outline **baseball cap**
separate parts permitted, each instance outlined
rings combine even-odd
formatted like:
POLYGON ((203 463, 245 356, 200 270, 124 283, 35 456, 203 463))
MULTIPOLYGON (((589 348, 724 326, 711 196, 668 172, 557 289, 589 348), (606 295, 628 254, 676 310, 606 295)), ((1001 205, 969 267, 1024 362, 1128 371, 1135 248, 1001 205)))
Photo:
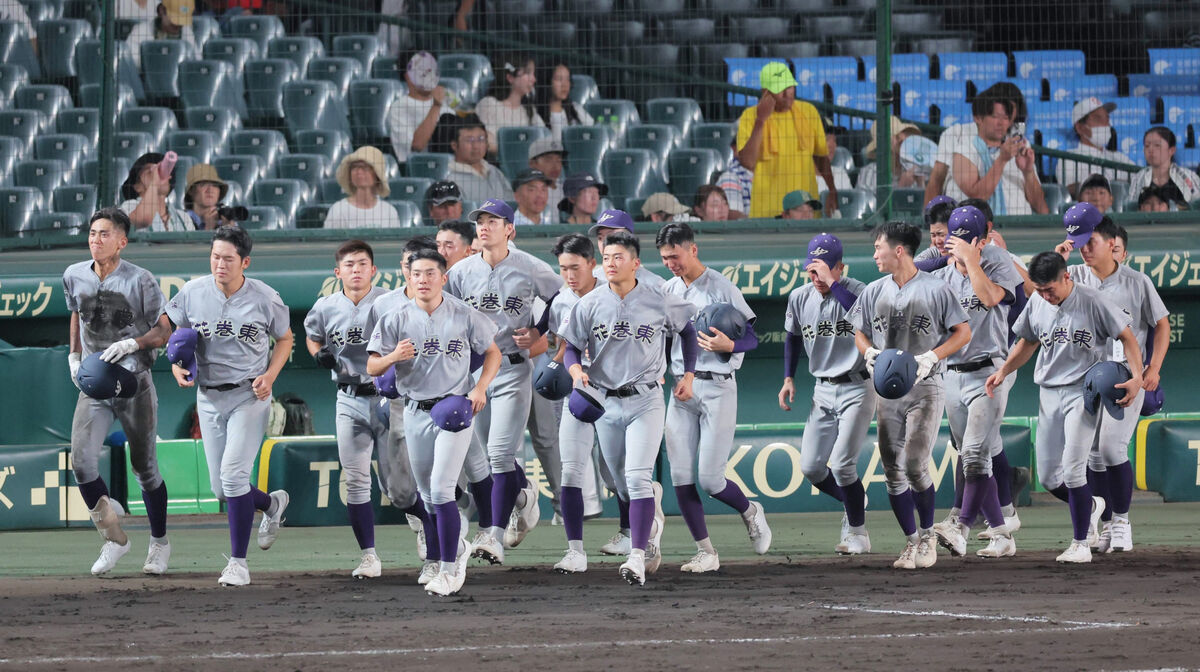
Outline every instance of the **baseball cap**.
POLYGON ((597 221, 588 231, 589 236, 595 234, 600 228, 619 229, 626 229, 630 234, 634 233, 634 224, 632 219, 629 214, 621 210, 611 209, 602 212, 597 221))
POLYGON ((1111 194, 1112 192, 1108 179, 1102 174, 1098 173, 1094 173, 1087 178, 1078 188, 1079 194, 1087 189, 1092 188, 1102 188, 1111 194))
POLYGON ((545 175, 542 171, 534 169, 525 169, 518 174, 516 178, 512 182, 512 188, 514 191, 523 185, 534 182, 543 182, 549 187, 554 187, 554 181, 545 175))
POLYGON ((502 218, 512 223, 514 214, 512 208, 502 200, 496 199, 489 199, 477 208, 469 213, 467 219, 472 222, 477 222, 480 215, 485 213, 497 216, 502 218))
POLYGON ((647 217, 656 212, 665 212, 672 215, 676 215, 686 213, 689 209, 680 203, 676 197, 669 193, 663 192, 652 194, 652 195, 643 202, 642 209, 643 215, 647 217))
POLYGON ((583 172, 568 176, 564 182, 563 191, 564 197, 558 204, 559 210, 570 210, 570 203, 568 199, 578 196, 581 191, 588 187, 597 187, 601 197, 607 195, 608 191, 608 187, 603 183, 593 174, 589 172, 583 172))
POLYGON ((985 237, 987 224, 985 215, 977 208, 973 206, 964 206, 955 209, 951 214, 947 226, 949 231, 949 235, 970 242, 975 242, 985 237))
POLYGON ((192 26, 195 8, 194 0, 162 0, 161 4, 165 8, 168 20, 173 24, 181 26, 192 26))
POLYGON ((583 423, 594 423, 604 415, 605 409, 597 390, 587 390, 580 388, 575 388, 568 399, 567 406, 570 413, 583 423))
POLYGON ((472 402, 464 395, 452 395, 444 398, 436 403, 429 412, 432 420, 440 429, 450 432, 457 432, 470 427, 473 416, 472 402))
POLYGON ((770 62, 760 70, 760 87, 774 94, 779 94, 788 88, 798 85, 788 65, 782 62, 770 62))
POLYGON ((548 136, 537 139, 529 145, 528 158, 532 160, 544 154, 551 153, 559 153, 564 159, 568 154, 563 147, 561 142, 551 136, 548 136))
POLYGON ((460 190, 458 186, 455 182, 448 180, 443 180, 434 183, 428 188, 425 194, 425 200, 430 205, 441 205, 452 202, 460 202, 462 199, 460 190))
POLYGON ((1104 216, 1093 204, 1082 202, 1071 206, 1063 216, 1063 224, 1069 238, 1077 250, 1087 243, 1090 239, 1095 228, 1102 220, 1104 216))
POLYGON ((413 55, 406 66, 406 72, 413 85, 425 91, 431 91, 437 87, 439 80, 438 63, 436 57, 424 50, 413 55))
POLYGON ((931 199, 925 204, 924 211, 925 214, 929 214, 930 212, 935 206, 943 204, 948 204, 952 206, 956 205, 955 201, 951 198, 945 195, 938 195, 931 199))
POLYGON ((1117 105, 1111 102, 1105 103, 1095 96, 1091 96, 1083 99, 1076 102, 1072 110, 1072 125, 1080 121, 1092 112, 1102 107, 1110 113, 1116 109, 1117 105))
POLYGON ((797 190, 789 193, 784 197, 782 207, 783 211, 787 211, 807 203, 816 211, 820 211, 822 208, 820 201, 812 197, 807 191, 801 190, 797 190))
POLYGON ((806 266, 818 258, 831 267, 840 262, 843 256, 843 247, 841 241, 835 235, 823 232, 819 234, 810 240, 807 250, 806 266))

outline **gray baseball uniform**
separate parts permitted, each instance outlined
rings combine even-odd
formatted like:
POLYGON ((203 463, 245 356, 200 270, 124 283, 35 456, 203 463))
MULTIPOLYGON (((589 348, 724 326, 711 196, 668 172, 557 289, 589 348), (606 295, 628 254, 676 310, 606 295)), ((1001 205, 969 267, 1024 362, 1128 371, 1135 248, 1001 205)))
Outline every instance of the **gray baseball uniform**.
MULTIPOLYGON (((416 504, 418 493, 416 481, 412 474, 407 448, 404 423, 405 403, 404 390, 400 390, 401 397, 389 400, 389 425, 386 443, 380 446, 378 464, 380 486, 393 505, 405 510, 416 504)), ((384 315, 395 312, 410 302, 405 287, 399 287, 377 298, 371 305, 364 325, 368 339, 384 315)))
POLYGON ((213 276, 207 275, 188 281, 167 304, 166 313, 175 325, 195 329, 199 335, 197 347, 197 410, 213 491, 219 498, 239 497, 250 491, 250 473, 264 435, 270 410, 270 400, 258 400, 251 386, 253 379, 267 371, 272 338, 280 338, 289 332, 289 312, 276 291, 261 281, 246 277, 242 287, 229 298, 217 287, 213 276))
POLYGON ((371 333, 366 330, 367 319, 373 303, 389 292, 381 287, 372 287, 356 305, 343 291, 318 299, 306 317, 304 324, 308 339, 322 344, 331 350, 338 359, 331 376, 338 385, 335 422, 339 456, 347 486, 347 504, 361 504, 370 502, 372 454, 377 447, 384 452, 385 430, 373 410, 378 398, 376 394, 359 394, 358 387, 372 383, 372 377, 366 373, 367 353, 366 346, 371 333))
MULTIPOLYGON (((855 328, 846 318, 847 311, 832 293, 823 297, 813 284, 807 284, 792 291, 788 299, 784 328, 791 334, 801 336, 808 357, 810 374, 815 378, 812 406, 803 433, 801 451, 801 470, 811 483, 821 483, 832 469, 836 483, 843 487, 858 480, 857 464, 878 401, 862 358, 855 344, 855 328)), ((845 276, 839 281, 852 293, 860 295, 866 285, 860 281, 845 276)))
MULTIPOLYGON (((919 272, 901 288, 889 274, 867 285, 848 314, 848 320, 879 349, 896 348, 920 355, 938 346, 949 337, 951 327, 969 320, 948 285, 928 273, 919 272)), ((942 377, 943 362, 939 361, 927 377, 918 381, 907 395, 896 400, 879 399, 877 405, 879 451, 884 464, 889 494, 901 494, 908 486, 923 492, 933 485, 928 468, 945 401, 942 377)))
POLYGON ((1069 295, 1056 307, 1037 295, 1033 295, 1012 329, 1018 337, 1042 345, 1035 362, 1034 381, 1041 387, 1039 421, 1036 442, 1037 470, 1040 481, 1048 491, 1065 484, 1069 489, 1086 485, 1086 464, 1097 427, 1097 417, 1085 412, 1083 400, 1083 381, 1088 368, 1105 358, 1108 339, 1117 337, 1129 322, 1098 290, 1076 284, 1069 295))
MULTIPOLYGON (((152 273, 122 259, 113 271, 101 281, 93 268, 94 261, 89 260, 68 266, 63 277, 64 293, 68 310, 79 315, 79 331, 83 357, 103 351, 110 345, 121 340, 140 337, 153 327, 164 312, 165 298, 152 273)), ((99 478, 99 452, 115 416, 120 421, 130 446, 130 463, 143 491, 155 490, 162 482, 156 456, 157 395, 149 370, 157 353, 154 349, 144 349, 123 358, 118 364, 134 372, 138 379, 138 392, 133 398, 98 400, 79 392, 72 424, 71 447, 72 464, 77 483, 88 483, 99 478)))
MULTIPOLYGON (((735 353, 725 362, 714 352, 700 350, 695 367, 696 373, 692 398, 684 403, 671 396, 666 415, 666 445, 673 483, 678 486, 696 484, 710 494, 720 493, 726 486, 725 470, 733 445, 738 400, 735 373, 744 360, 744 353, 735 353)), ((689 286, 679 276, 668 280, 661 289, 664 293, 682 298, 693 306, 694 312, 714 303, 729 303, 751 324, 757 318, 736 286, 713 268, 707 268, 689 286)), ((675 338, 671 353, 671 372, 678 381, 685 373, 681 342, 675 338)))

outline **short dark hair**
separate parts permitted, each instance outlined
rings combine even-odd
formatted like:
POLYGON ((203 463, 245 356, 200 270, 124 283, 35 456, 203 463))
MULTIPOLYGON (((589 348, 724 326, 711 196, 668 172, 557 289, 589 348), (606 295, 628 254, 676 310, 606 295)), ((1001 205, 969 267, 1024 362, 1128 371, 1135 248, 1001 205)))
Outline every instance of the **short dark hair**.
POLYGON ((115 228, 121 229, 127 238, 132 228, 131 221, 126 213, 118 207, 110 206, 96 211, 91 217, 89 221, 89 228, 92 223, 102 219, 111 221, 115 228))
POLYGON ((693 207, 699 208, 704 206, 710 196, 718 193, 728 206, 728 199, 722 187, 712 184, 706 184, 699 187, 694 198, 693 207))
POLYGON ((1028 268, 1030 279, 1034 284, 1043 285, 1056 281, 1067 269, 1067 263, 1060 254, 1056 252, 1048 251, 1037 254, 1031 261, 1028 268))
POLYGON ((430 260, 435 262, 438 266, 441 272, 445 273, 447 269, 447 263, 444 257, 434 249, 432 250, 426 248, 422 248, 407 254, 405 258, 410 268, 417 260, 430 260))
POLYGON ((462 117, 454 116, 451 125, 451 133, 450 137, 451 141, 458 142, 461 131, 468 130, 477 128, 487 130, 481 119, 474 113, 469 113, 462 117))
POLYGON ((402 251, 406 259, 409 253, 415 252, 421 250, 428 250, 437 251, 437 247, 436 242, 432 240, 427 236, 417 236, 405 242, 402 251))
POLYGON ((445 220, 439 226, 439 231, 450 231, 459 235, 469 245, 476 239, 476 230, 474 224, 461 220, 445 220))
POLYGON ((352 239, 345 242, 339 247, 335 253, 335 262, 338 263, 344 258, 349 255, 361 252, 365 252, 368 256, 374 265, 374 256, 372 247, 364 241, 356 239, 352 239))
POLYGON ((1006 114, 1016 120, 1019 109, 1017 101, 1013 99, 1011 92, 994 85, 978 93, 972 103, 971 109, 973 117, 987 117, 993 113, 996 104, 1001 104, 1006 114))
POLYGON ((660 249, 666 246, 677 246, 695 242, 695 234, 693 229, 687 223, 679 222, 671 222, 666 224, 660 229, 656 235, 656 247, 660 249))
POLYGON ((1122 226, 1117 225, 1117 235, 1121 240, 1127 251, 1128 249, 1128 233, 1126 229, 1122 226))
POLYGON ((220 225, 214 232, 212 236, 212 245, 219 241, 224 241, 232 244, 235 248, 239 256, 244 259, 249 256, 253 245, 252 240, 248 232, 239 225, 220 225))
POLYGON ((604 246, 619 245, 635 253, 635 257, 640 258, 640 244, 636 236, 626 231, 618 230, 606 235, 604 246))
MULTIPOLYGON (((1019 87, 1011 82, 1003 81, 994 84, 990 87, 1000 98, 1012 101, 1014 107, 1012 114, 1014 123, 1026 121, 1027 111, 1024 96, 1019 87)), ((992 110, 988 109, 987 113, 990 114, 992 110)))
POLYGON ((931 226, 934 224, 947 224, 951 214, 957 206, 952 203, 940 203, 930 208, 925 215, 925 221, 927 226, 931 226))
POLYGON ((882 223, 875 227, 872 232, 872 241, 877 240, 880 236, 885 237, 890 245, 903 245, 908 251, 910 256, 914 256, 921 243, 921 232, 919 228, 907 222, 895 220, 882 223))
POLYGON ((577 233, 571 233, 559 237, 556 242, 551 251, 552 255, 557 257, 563 254, 574 254, 586 258, 594 258, 595 252, 595 248, 590 239, 585 235, 577 233))
POLYGON ((985 215, 985 221, 990 223, 993 222, 994 213, 988 202, 984 200, 975 198, 970 198, 964 200, 958 204, 958 207, 972 206, 980 210, 985 215))
POLYGON ((1099 233, 1105 240, 1112 240, 1120 237, 1120 233, 1119 228, 1107 214, 1097 224, 1094 229, 1094 233, 1099 233))

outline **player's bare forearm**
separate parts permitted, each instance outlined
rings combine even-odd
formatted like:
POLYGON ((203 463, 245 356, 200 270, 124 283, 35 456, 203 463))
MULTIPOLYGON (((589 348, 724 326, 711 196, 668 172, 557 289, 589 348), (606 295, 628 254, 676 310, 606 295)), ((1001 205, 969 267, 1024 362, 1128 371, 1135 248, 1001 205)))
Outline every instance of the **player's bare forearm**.
POLYGON ((535 358, 547 352, 549 348, 547 336, 543 333, 529 348, 530 358, 535 358))
POLYGON ((375 353, 370 353, 368 357, 366 368, 368 375, 375 376, 383 375, 392 364, 385 359, 387 358, 375 353))
POLYGON ((954 157, 954 169, 953 173, 955 182, 968 197, 986 200, 990 198, 1000 182, 1004 166, 1004 161, 998 157, 987 173, 982 176, 979 175, 978 169, 965 155, 957 154, 954 157))
POLYGON ((558 340, 558 347, 556 352, 552 359, 556 362, 560 364, 564 363, 566 351, 566 341, 560 337, 558 340))
POLYGON ((856 331, 855 340, 855 344, 860 353, 865 354, 868 349, 874 347, 872 343, 863 331, 856 331))
POLYGON ((994 307, 1004 300, 1006 294, 1005 290, 990 279, 980 265, 976 263, 967 265, 969 278, 974 292, 981 302, 989 309, 994 307))
POLYGON ((164 313, 159 318, 155 325, 143 335, 135 339, 139 350, 158 348, 164 346, 170 338, 172 331, 169 319, 164 313))
POLYGON ((1171 330, 1168 318, 1164 317, 1157 321, 1154 329, 1153 338, 1153 351, 1151 357, 1150 365, 1156 372, 1160 371, 1165 360, 1165 356, 1170 344, 1170 334, 1171 330))
POLYGON ((305 342, 308 351, 310 355, 314 355, 314 357, 324 344, 306 337, 305 342))
POLYGON ((1119 338, 1122 343, 1127 360, 1128 365, 1134 377, 1139 381, 1139 386, 1144 373, 1143 358, 1140 347, 1130 327, 1126 327, 1121 333, 1119 338))
POLYGON ((749 170, 753 171, 760 156, 763 133, 762 120, 757 119, 750 136, 747 141, 738 152, 737 157, 740 164, 749 170))
POLYGON ((276 339, 274 347, 272 351, 266 374, 274 381, 278 376, 291 355, 294 344, 294 337, 290 328, 284 335, 276 339))
POLYGON ((502 356, 498 347, 493 342, 485 352, 484 359, 481 369, 480 377, 475 387, 484 391, 488 388, 497 375, 501 365, 502 356))
POLYGON ((1000 373, 1006 376, 1016 371, 1026 364, 1039 347, 1037 343, 1020 338, 1016 342, 1011 349, 1008 357, 999 370, 1000 373))
POLYGON ((960 350, 970 341, 971 331, 969 324, 964 322, 951 327, 951 336, 941 344, 932 350, 940 361, 960 350))
POLYGON ((80 334, 80 322, 78 312, 72 312, 69 323, 69 352, 78 353, 82 353, 82 346, 80 334))

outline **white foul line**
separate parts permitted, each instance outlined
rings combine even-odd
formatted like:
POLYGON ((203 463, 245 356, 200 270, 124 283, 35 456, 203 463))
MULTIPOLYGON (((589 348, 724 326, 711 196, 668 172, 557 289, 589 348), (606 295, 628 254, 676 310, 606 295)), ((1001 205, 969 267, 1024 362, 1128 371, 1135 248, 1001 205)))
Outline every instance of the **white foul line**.
POLYGON ((1029 623, 1057 623, 1074 626, 1083 626, 1087 628, 1118 628, 1131 627, 1135 624, 1119 622, 1097 622, 1053 619, 1046 617, 1033 617, 1023 616, 979 614, 956 612, 949 612, 941 610, 928 610, 924 611, 914 610, 883 609, 842 605, 813 605, 827 610, 848 611, 886 615, 941 617, 970 620, 1029 623))

